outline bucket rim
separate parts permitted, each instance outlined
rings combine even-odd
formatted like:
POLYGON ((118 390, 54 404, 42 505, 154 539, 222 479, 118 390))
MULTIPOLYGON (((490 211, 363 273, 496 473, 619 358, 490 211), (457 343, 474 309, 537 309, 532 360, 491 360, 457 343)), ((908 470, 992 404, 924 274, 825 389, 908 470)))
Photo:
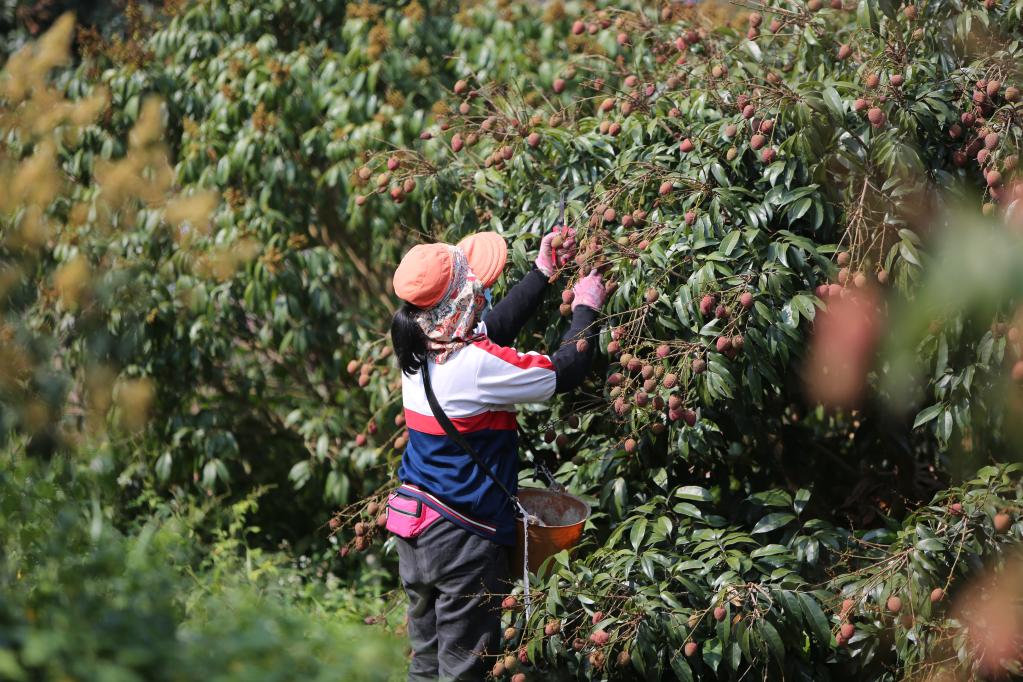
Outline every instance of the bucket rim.
MULTIPOLYGON (((566 491, 558 491, 542 487, 520 487, 517 494, 519 497, 524 493, 532 493, 541 495, 545 495, 566 497, 576 502, 584 511, 584 516, 579 520, 572 523, 561 525, 555 525, 545 524, 542 526, 530 526, 531 528, 535 527, 542 528, 569 528, 583 524, 589 519, 592 513, 591 506, 581 498, 566 491)), ((516 519, 521 519, 521 515, 516 515, 516 519)))

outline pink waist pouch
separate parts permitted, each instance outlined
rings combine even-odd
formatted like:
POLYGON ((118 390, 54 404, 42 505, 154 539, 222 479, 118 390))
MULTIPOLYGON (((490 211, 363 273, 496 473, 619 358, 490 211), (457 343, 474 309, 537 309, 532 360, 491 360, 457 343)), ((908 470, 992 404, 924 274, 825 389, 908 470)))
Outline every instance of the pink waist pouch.
POLYGON ((442 517, 439 513, 417 499, 403 494, 399 490, 390 494, 387 503, 387 518, 386 529, 391 532, 403 538, 414 538, 421 534, 431 525, 442 517))

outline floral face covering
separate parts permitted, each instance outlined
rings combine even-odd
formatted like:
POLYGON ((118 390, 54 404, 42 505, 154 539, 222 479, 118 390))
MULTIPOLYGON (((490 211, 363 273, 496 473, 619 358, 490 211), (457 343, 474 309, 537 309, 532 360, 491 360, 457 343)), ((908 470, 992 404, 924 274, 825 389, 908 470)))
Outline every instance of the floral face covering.
POLYGON ((483 287, 471 270, 463 252, 455 246, 450 246, 453 266, 452 278, 440 302, 431 308, 421 311, 417 317, 420 327, 427 337, 429 356, 436 364, 442 364, 453 354, 476 338, 474 331, 479 321, 479 317, 486 304, 483 287))

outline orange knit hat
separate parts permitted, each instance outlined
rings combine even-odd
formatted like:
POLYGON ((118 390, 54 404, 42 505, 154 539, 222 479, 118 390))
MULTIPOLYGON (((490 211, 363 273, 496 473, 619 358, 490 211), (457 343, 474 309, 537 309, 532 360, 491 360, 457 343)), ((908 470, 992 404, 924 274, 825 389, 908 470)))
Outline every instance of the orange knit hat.
MULTIPOLYGON (((429 308, 440 302, 451 281, 454 267, 450 245, 442 243, 416 245, 404 256, 394 274, 392 282, 395 293, 401 299, 419 308, 429 308)), ((484 287, 489 287, 498 279, 507 261, 507 243, 497 232, 482 232, 464 238, 457 246, 464 252, 470 269, 484 287)))
POLYGON ((485 287, 490 287, 499 277, 507 261, 507 245, 504 238, 498 233, 490 231, 473 234, 460 241, 457 246, 465 253, 471 269, 485 287))
POLYGON ((392 282, 395 293, 401 299, 419 308, 429 308, 440 301, 448 287, 452 277, 453 263, 449 245, 441 243, 416 245, 404 256, 394 274, 392 282))

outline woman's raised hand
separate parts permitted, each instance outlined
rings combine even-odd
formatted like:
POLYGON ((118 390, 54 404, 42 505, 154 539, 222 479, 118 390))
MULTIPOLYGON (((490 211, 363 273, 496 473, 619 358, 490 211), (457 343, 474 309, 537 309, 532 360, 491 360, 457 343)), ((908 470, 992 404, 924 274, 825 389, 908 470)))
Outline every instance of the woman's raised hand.
POLYGON ((574 228, 557 226, 542 239, 539 254, 535 262, 538 269, 548 277, 552 277, 558 269, 575 257, 577 248, 574 228))
POLYGON ((580 279, 576 284, 573 289, 574 296, 572 304, 574 310, 577 305, 584 305, 596 310, 600 310, 606 298, 606 290, 601 276, 597 270, 593 268, 589 275, 580 279))

